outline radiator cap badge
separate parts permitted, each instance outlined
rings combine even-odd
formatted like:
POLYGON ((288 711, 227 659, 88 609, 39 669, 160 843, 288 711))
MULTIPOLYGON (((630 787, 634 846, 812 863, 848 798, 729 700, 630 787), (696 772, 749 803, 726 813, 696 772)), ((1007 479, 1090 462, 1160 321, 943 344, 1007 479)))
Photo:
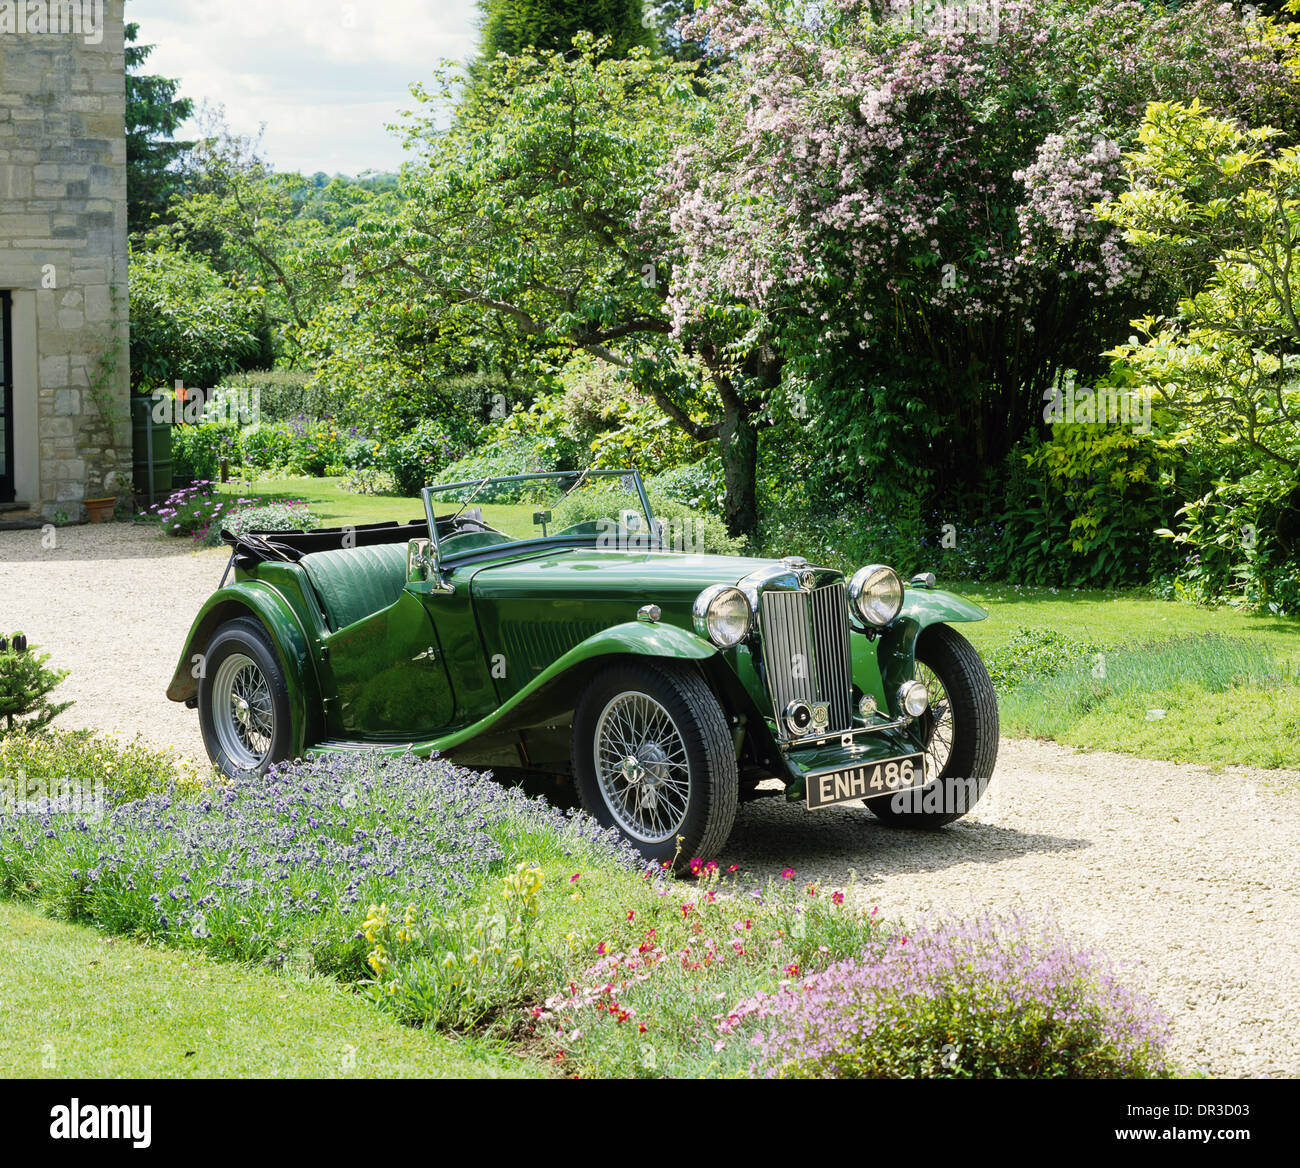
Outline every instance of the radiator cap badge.
POLYGON ((800 568, 796 574, 800 588, 804 590, 809 591, 813 589, 815 584, 815 575, 812 569, 808 568, 800 568))

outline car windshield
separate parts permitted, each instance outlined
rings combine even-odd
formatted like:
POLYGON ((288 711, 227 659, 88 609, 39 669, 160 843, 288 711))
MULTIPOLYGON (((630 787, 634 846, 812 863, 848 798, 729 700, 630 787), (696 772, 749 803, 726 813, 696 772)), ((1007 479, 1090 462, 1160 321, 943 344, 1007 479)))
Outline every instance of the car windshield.
POLYGON ((425 489, 426 509, 435 528, 440 561, 497 546, 543 540, 598 546, 648 548, 654 541, 653 516, 648 512, 638 475, 626 469, 490 477, 432 486, 425 489))

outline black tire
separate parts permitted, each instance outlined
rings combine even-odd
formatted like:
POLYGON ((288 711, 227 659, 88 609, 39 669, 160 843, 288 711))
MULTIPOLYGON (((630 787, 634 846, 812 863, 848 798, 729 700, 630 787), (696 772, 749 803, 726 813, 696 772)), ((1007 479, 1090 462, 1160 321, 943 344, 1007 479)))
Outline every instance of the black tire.
POLYGON ((228 777, 265 773, 273 763, 289 759, 292 747, 291 705, 282 667, 262 625, 253 618, 239 618, 222 625, 208 643, 198 687, 198 710, 205 747, 213 763, 228 777), (242 698, 236 691, 241 680, 249 687, 242 698), (235 713, 234 702, 244 701, 243 714, 235 713), (261 701, 262 685, 265 689, 265 701, 261 701))
POLYGON ((940 624, 924 629, 917 646, 918 677, 930 682, 932 707, 921 719, 919 728, 927 746, 927 783, 921 788, 868 800, 866 805, 879 819, 892 826, 927 830, 941 827, 964 816, 984 793, 995 767, 998 748, 999 723, 995 692, 984 664, 973 646, 950 626, 940 624), (936 694, 933 680, 925 676, 927 669, 944 691, 936 694))
POLYGON ((693 857, 710 858, 724 846, 733 825, 738 803, 738 769, 727 719, 714 694, 697 673, 675 665, 622 659, 597 673, 582 693, 572 722, 572 752, 576 785, 583 808, 603 825, 614 827, 649 860, 661 862, 676 860, 680 871, 693 857), (642 718, 647 734, 636 731, 637 718, 642 718), (638 740, 626 754, 620 752, 630 739, 638 740), (624 757, 627 765, 613 766, 614 757, 624 757))

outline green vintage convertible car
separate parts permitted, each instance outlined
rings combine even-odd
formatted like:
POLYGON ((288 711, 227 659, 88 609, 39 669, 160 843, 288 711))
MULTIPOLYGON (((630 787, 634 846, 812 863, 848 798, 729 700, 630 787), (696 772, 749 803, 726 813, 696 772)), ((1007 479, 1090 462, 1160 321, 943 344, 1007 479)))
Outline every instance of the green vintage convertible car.
POLYGON ((996 759, 998 720, 993 689, 980 658, 951 623, 983 619, 983 610, 936 587, 928 573, 904 584, 891 568, 870 564, 849 577, 794 556, 774 560, 698 553, 692 523, 656 520, 637 471, 621 470, 511 476, 428 487, 422 493, 425 514, 415 521, 289 533, 224 534, 233 552, 221 584, 194 620, 167 696, 196 709, 212 761, 228 774, 265 771, 272 763, 308 754, 369 749, 442 754, 469 765, 570 777, 586 810, 656 860, 708 857, 724 846, 741 800, 774 791, 816 809, 860 799, 885 822, 910 827, 938 827, 966 813, 988 784, 996 759))

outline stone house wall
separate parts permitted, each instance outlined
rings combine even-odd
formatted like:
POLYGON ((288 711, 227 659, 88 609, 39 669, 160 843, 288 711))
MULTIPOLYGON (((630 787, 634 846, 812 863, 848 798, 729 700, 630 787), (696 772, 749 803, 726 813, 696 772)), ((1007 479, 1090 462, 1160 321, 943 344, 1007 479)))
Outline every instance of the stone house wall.
POLYGON ((10 291, 13 356, 13 477, 16 494, 40 519, 81 518, 83 498, 128 493, 131 485, 131 435, 128 417, 127 230, 123 0, 78 0, 8 6, 0 0, 0 291, 10 291))

